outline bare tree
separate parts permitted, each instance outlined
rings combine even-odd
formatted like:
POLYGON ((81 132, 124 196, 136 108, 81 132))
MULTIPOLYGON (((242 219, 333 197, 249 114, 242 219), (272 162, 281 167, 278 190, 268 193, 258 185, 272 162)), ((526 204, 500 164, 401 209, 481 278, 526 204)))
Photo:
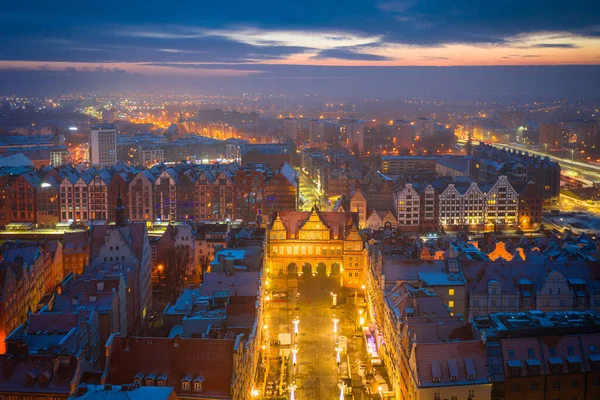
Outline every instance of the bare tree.
POLYGON ((166 251, 165 260, 165 278, 172 291, 172 296, 176 299, 182 287, 186 273, 187 267, 192 258, 191 251, 188 246, 173 246, 166 251))

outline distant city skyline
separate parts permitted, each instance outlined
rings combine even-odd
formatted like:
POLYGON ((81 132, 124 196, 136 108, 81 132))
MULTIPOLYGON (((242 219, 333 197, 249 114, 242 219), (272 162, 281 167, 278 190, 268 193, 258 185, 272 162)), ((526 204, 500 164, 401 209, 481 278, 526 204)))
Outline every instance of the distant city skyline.
MULTIPOLYGON (((334 81, 353 81, 355 93, 382 90, 385 98, 386 79, 408 83, 407 91, 413 93, 412 82, 423 82, 422 90, 430 93, 436 80, 452 79, 469 87, 472 83, 492 93, 504 85, 510 91, 521 86, 525 92, 538 90, 534 78, 540 72, 549 92, 554 84, 559 95, 570 94, 561 84, 581 86, 585 96, 586 80, 600 77, 600 4, 587 1, 507 1, 490 3, 465 0, 450 2, 432 0, 323 2, 311 0, 295 7, 285 2, 269 1, 253 2, 235 1, 226 7, 209 6, 201 2, 178 2, 177 6, 167 10, 163 5, 148 3, 142 7, 111 1, 104 2, 101 7, 78 4, 50 6, 43 2, 8 4, 0 14, 2 41, 0 45, 0 94, 35 87, 55 91, 71 79, 80 80, 91 90, 101 90, 112 84, 124 90, 179 88, 187 83, 192 89, 214 92, 256 91, 296 93, 302 91, 351 91, 347 82, 340 84, 334 81), (397 69, 393 67, 433 67, 428 70, 397 69), (483 68, 489 66, 507 67, 496 76, 498 70, 483 68), (434 67, 468 67, 474 69, 450 69, 434 67), (584 70, 566 67, 588 65, 584 70), (502 85, 493 85, 496 79, 505 80, 502 85)), ((440 90, 455 94, 455 90, 442 84, 440 90)))

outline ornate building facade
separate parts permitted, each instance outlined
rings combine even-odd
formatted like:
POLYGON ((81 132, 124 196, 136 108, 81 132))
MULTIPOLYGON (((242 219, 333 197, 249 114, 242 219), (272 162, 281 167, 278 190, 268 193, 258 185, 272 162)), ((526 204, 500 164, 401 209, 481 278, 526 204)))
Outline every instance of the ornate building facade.
POLYGON ((275 276, 294 276, 298 274, 315 274, 341 275, 340 281, 343 286, 357 288, 361 287, 363 278, 364 250, 363 242, 358 230, 358 213, 346 212, 321 212, 313 208, 313 212, 300 212, 292 211, 279 213, 268 229, 267 240, 267 272, 275 276))

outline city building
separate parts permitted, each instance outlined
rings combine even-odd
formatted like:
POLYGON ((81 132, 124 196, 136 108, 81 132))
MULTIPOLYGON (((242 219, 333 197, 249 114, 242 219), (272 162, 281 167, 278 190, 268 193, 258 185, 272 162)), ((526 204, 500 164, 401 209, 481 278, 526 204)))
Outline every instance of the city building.
POLYGON ((560 182, 561 168, 557 162, 550 161, 547 157, 543 159, 523 152, 501 149, 482 143, 473 148, 474 177, 481 182, 490 183, 495 182, 501 174, 506 176, 510 184, 515 186, 524 185, 530 182, 534 182, 538 191, 543 195, 543 209, 558 209, 560 194, 560 182))
POLYGON ((27 320, 27 312, 36 311, 42 297, 53 292, 56 286, 62 278, 62 251, 59 256, 61 260, 55 259, 48 246, 40 245, 36 243, 29 244, 25 243, 5 243, 2 250, 2 260, 0 264, 0 284, 2 296, 0 298, 0 350, 5 350, 4 338, 19 325, 27 320))
POLYGON ((248 361, 246 356, 244 335, 229 334, 224 338, 182 338, 178 336, 166 338, 125 337, 114 333, 106 343, 107 362, 102 379, 104 384, 172 387, 179 399, 204 399, 208 400, 235 399, 247 399, 250 394, 253 375, 252 366, 248 361))
POLYGON ((234 177, 235 197, 235 219, 240 219, 244 221, 256 221, 259 216, 268 217, 274 213, 282 211, 295 211, 299 192, 299 175, 288 163, 284 163, 277 169, 273 170, 266 164, 251 164, 239 169, 234 177))
POLYGON ((316 119, 310 121, 309 128, 309 142, 315 142, 324 141, 326 138, 326 122, 316 119))
POLYGON ((415 135, 422 138, 430 137, 434 136, 435 132, 435 122, 427 117, 421 117, 417 118, 414 124, 415 135))
POLYGON ((392 127, 392 136, 396 147, 400 148, 409 149, 412 147, 415 134, 415 130, 414 125, 410 121, 404 120, 394 120, 392 127))
POLYGON ((283 121, 283 135, 288 138, 295 142, 296 141, 297 141, 299 130, 299 124, 297 119, 291 118, 285 118, 283 121))
POLYGON ((553 150, 560 149, 568 140, 567 133, 562 125, 558 124, 541 124, 539 128, 539 143, 545 151, 549 150, 553 150))
POLYGON ((346 129, 347 147, 350 152, 354 154, 362 154, 364 151, 364 125, 363 121, 352 121, 346 125, 346 129))
POLYGON ((124 208, 121 203, 117 207, 117 216, 114 224, 94 225, 91 230, 90 259, 89 257, 90 267, 109 268, 113 262, 133 266, 132 291, 133 309, 136 314, 133 320, 132 332, 138 330, 143 324, 151 307, 152 302, 151 279, 151 251, 145 222, 129 222, 124 215, 124 208))
POLYGON ((358 214, 349 212, 320 212, 313 208, 313 212, 304 212, 288 211, 280 212, 268 229, 267 236, 266 263, 268 271, 275 276, 282 275, 313 274, 342 275, 341 283, 346 287, 358 287, 362 286, 363 260, 363 242, 358 232, 358 214), (304 260, 304 264, 299 266, 295 263, 299 259, 304 260))
POLYGON ((102 167, 111 166, 117 163, 117 131, 113 125, 105 124, 103 125, 96 125, 92 127, 90 139, 90 160, 92 165, 102 167))
POLYGON ((292 160, 292 151, 289 144, 240 144, 241 161, 241 165, 245 166, 252 163, 257 164, 268 164, 271 169, 275 169, 280 168, 283 163, 291 164, 292 160))
POLYGON ((416 156, 383 156, 381 159, 381 173, 388 175, 400 175, 415 171, 436 171, 436 159, 432 157, 416 156))
POLYGON ((173 387, 161 386, 144 386, 132 384, 128 385, 114 385, 106 384, 104 385, 80 384, 69 399, 72 400, 104 400, 108 399, 115 400, 146 400, 150 399, 157 400, 177 400, 179 399, 173 387))

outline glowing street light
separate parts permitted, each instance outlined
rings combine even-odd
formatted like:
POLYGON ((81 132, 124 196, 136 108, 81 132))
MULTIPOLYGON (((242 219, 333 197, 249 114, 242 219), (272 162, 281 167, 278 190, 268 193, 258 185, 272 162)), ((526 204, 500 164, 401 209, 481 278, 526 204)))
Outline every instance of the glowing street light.
POLYGON ((258 397, 260 395, 260 391, 257 389, 253 389, 251 392, 251 396, 254 397, 258 397))
POLYGON ((297 389, 297 385, 293 384, 292 384, 288 387, 289 391, 289 399, 291 400, 295 400, 295 390, 297 389))
POLYGON ((293 345, 295 346, 291 349, 292 355, 292 362, 294 366, 297 364, 297 357, 298 349, 297 345, 293 345))
POLYGON ((333 326, 333 333, 337 333, 338 329, 338 325, 339 319, 336 317, 335 316, 332 320, 334 325, 333 326))
POLYGON ((339 344, 335 347, 336 355, 336 361, 338 366, 339 366, 341 361, 341 356, 342 348, 339 344))
POLYGON ((294 325, 294 332, 297 336, 298 334, 298 326, 300 321, 297 315, 292 322, 294 325))
POLYGON ((340 400, 344 400, 345 398, 345 392, 346 386, 344 382, 343 381, 339 383, 338 386, 340 389, 340 396, 339 398, 340 400))

